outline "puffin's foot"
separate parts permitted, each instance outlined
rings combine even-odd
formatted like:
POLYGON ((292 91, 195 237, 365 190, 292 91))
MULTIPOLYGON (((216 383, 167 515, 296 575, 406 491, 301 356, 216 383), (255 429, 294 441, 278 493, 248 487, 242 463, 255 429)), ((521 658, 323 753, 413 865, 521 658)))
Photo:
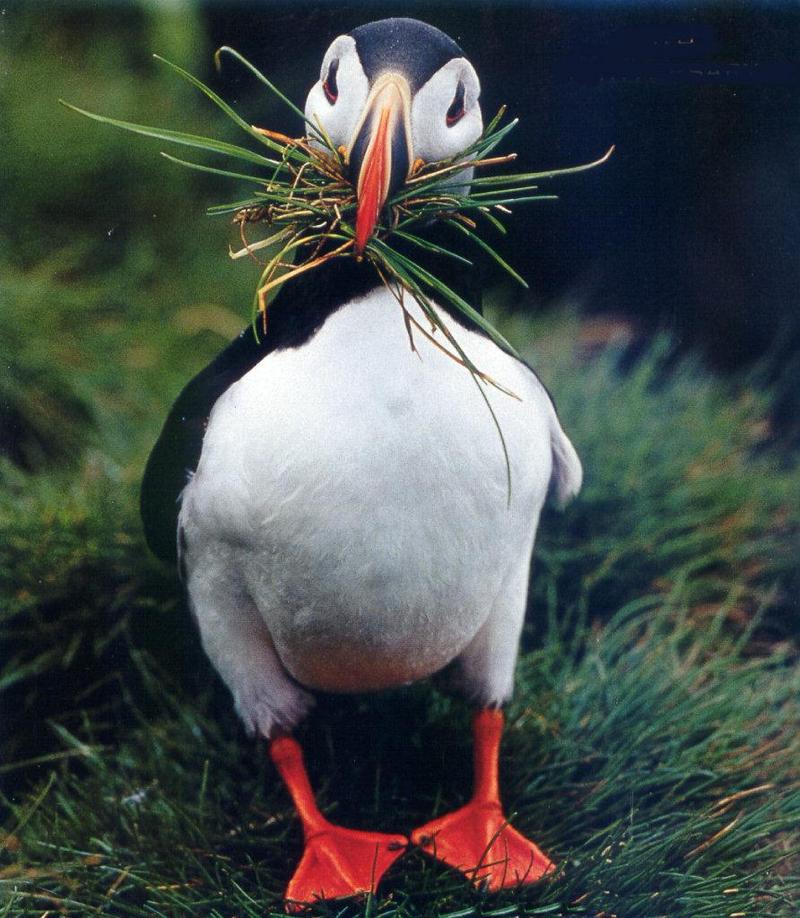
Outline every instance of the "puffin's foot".
POLYGON ((292 798, 303 828, 305 847, 301 860, 286 889, 287 911, 298 911, 320 899, 332 899, 375 891, 382 876, 395 860, 405 852, 408 842, 405 836, 374 833, 343 828, 329 822, 317 807, 305 767, 301 749, 297 741, 287 735, 279 735, 270 742, 269 753, 292 798))
POLYGON ((436 858, 461 871, 477 885, 487 884, 489 889, 494 890, 535 882, 556 867, 539 848, 507 823, 500 801, 498 777, 499 749, 504 720, 501 710, 487 708, 476 712, 473 721, 474 747, 474 791, 472 801, 462 808, 430 822, 412 833, 411 841, 436 858))
POLYGON ((408 841, 404 836, 383 834, 348 829, 327 822, 306 839, 304 853, 285 893, 288 910, 295 911, 320 899, 332 899, 375 891, 378 883, 385 872, 406 850, 408 841))
POLYGON ((508 824, 499 802, 472 801, 463 807, 430 822, 412 833, 411 841, 439 860, 461 871, 476 885, 486 885, 491 891, 534 882, 555 869, 554 865, 535 844, 508 824))

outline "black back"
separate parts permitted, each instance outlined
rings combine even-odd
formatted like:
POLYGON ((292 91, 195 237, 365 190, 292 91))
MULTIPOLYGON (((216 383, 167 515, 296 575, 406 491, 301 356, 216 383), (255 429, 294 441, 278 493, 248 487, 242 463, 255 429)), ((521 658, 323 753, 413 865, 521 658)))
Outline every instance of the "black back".
POLYGON ((439 69, 451 59, 465 56, 458 44, 440 30, 421 21, 408 18, 389 18, 360 26, 349 33, 354 40, 363 69, 370 83, 384 70, 400 71, 408 80, 412 94, 428 81, 439 69))

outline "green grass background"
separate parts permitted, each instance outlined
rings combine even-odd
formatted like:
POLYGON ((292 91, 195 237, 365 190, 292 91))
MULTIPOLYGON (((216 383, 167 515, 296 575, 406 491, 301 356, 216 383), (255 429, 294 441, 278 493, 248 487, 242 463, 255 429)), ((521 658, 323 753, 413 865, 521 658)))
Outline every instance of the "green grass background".
MULTIPOLYGON (((16 11, 3 31, 0 168, 5 183, 0 221, 0 677, 3 828, 0 837, 0 915, 262 915, 281 912, 281 893, 300 851, 300 830, 263 748, 242 736, 225 693, 201 652, 174 576, 147 555, 135 507, 141 467, 178 389, 248 320, 256 267, 227 260, 228 225, 204 217, 205 206, 222 198, 213 178, 180 171, 157 158, 158 145, 83 121, 55 104, 59 95, 96 112, 225 137, 229 129, 205 103, 150 59, 153 49, 206 76, 210 58, 201 18, 188 5, 16 11)), ((797 912, 800 745, 797 666, 800 479, 796 456, 775 444, 767 419, 772 393, 757 384, 758 375, 717 380, 664 336, 639 343, 634 357, 619 322, 585 322, 573 307, 509 312, 507 289, 497 288, 490 296, 494 318, 548 382, 587 470, 584 491, 565 513, 546 513, 532 580, 531 610, 502 759, 504 796, 519 828, 532 834, 564 869, 555 881, 490 897, 468 887, 461 877, 413 851, 395 865, 374 900, 319 907, 320 915, 794 916, 797 912)), ((324 810, 349 825, 404 832, 466 799, 470 781, 468 716, 464 707, 424 685, 374 698, 324 698, 301 732, 324 810)), ((260 99, 257 115, 268 124, 274 103, 260 99)))

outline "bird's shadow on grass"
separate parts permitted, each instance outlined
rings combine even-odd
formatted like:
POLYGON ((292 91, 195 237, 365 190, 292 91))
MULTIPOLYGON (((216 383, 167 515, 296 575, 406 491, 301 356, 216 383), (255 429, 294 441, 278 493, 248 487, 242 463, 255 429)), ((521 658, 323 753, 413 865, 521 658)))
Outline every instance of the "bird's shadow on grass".
POLYGON ((331 804, 327 815, 346 826, 406 834, 446 808, 462 804, 469 795, 471 780, 471 743, 467 707, 440 695, 427 684, 366 696, 318 695, 317 708, 298 734, 304 746, 309 772, 323 804, 331 804))

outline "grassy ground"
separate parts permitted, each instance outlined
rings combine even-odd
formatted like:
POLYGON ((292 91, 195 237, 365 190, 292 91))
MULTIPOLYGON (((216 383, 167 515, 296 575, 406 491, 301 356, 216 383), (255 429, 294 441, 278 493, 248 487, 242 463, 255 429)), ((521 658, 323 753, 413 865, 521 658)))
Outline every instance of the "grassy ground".
MULTIPOLYGON (((184 129, 223 131, 144 62, 152 47, 187 63, 202 52, 202 35, 186 9, 176 30, 170 13, 116 12, 113 31, 83 17, 20 34, 2 103, 19 145, 14 156, 0 146, 0 168, 10 179, 0 223, 0 363, 11 371, 0 378, 0 776, 4 788, 0 864, 0 915, 263 915, 280 911, 280 895, 300 850, 299 828, 263 749, 242 737, 225 693, 202 655, 174 576, 147 556, 137 519, 136 496, 143 463, 172 397, 246 320, 255 274, 224 259, 226 229, 200 216, 219 191, 193 175, 160 171, 152 149, 53 109, 48 119, 33 117, 56 95, 134 120, 174 123, 178 103, 184 129)), ((566 513, 547 512, 534 568, 531 612, 503 756, 505 798, 519 828, 532 834, 564 869, 553 882, 489 897, 470 889, 460 877, 412 851, 393 868, 375 901, 322 907, 319 914, 390 915, 794 916, 798 907, 798 633, 797 572, 800 478, 796 457, 773 448, 765 418, 770 396, 742 379, 721 383, 656 339, 633 360, 629 351, 569 314, 534 320, 499 315, 504 331, 531 358, 555 393, 564 423, 587 466, 586 488, 566 513)), ((403 832, 464 800, 470 781, 467 713, 460 704, 422 687, 376 698, 324 699, 301 733, 325 811, 346 824, 403 832)))
MULTIPOLYGON (((795 915, 797 880, 787 860, 800 811, 800 794, 790 789, 797 777, 797 679, 789 677, 782 660, 747 662, 731 651, 708 654, 718 635, 698 636, 695 630, 652 608, 646 625, 638 602, 579 650, 553 637, 523 661, 504 754, 505 795, 519 827, 534 834, 564 870, 554 882, 490 897, 470 890, 462 879, 414 851, 395 866, 375 902, 320 908, 318 914, 455 915, 547 914, 630 915, 795 915)), ((199 702, 169 684, 140 657, 137 661, 152 691, 148 712, 133 708, 134 724, 103 744, 88 719, 76 733, 56 727, 64 759, 47 763, 41 783, 14 811, 6 841, 8 866, 2 872, 8 915, 40 914, 49 908, 72 914, 259 915, 280 910, 280 892, 300 849, 298 827, 262 752, 241 739, 208 697, 199 702)), ((400 832, 463 800, 468 787, 466 718, 459 708, 417 689, 408 696, 324 704, 304 732, 325 809, 344 822, 400 832)))

